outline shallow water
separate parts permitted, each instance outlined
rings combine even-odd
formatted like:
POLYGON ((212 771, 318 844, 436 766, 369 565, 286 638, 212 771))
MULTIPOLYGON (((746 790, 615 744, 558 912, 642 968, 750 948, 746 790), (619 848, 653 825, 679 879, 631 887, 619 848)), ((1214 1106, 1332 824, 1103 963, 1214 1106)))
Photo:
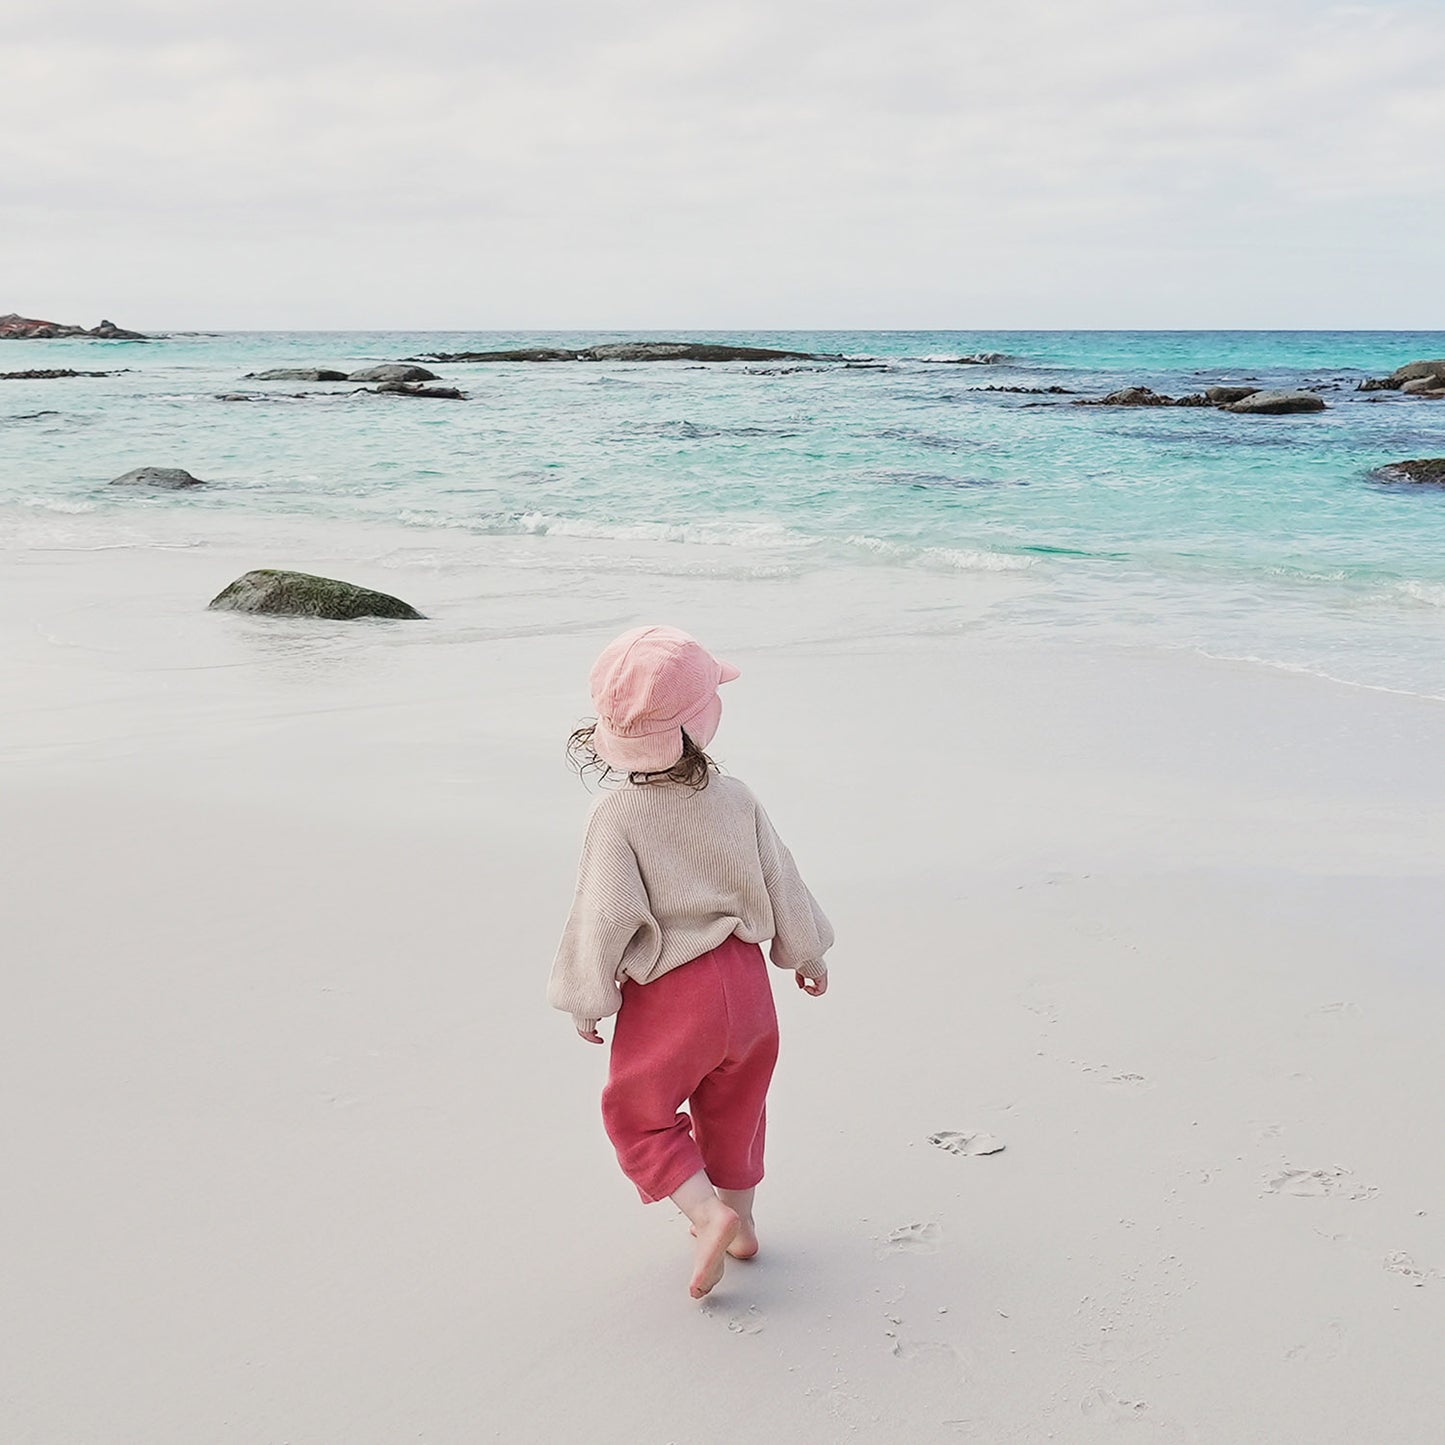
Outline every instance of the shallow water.
POLYGON ((0 382, 0 548, 97 546, 97 527, 125 546, 172 538, 177 517, 204 538, 210 517, 265 513, 483 534, 542 534, 708 544, 741 576, 884 564, 910 573, 1010 572, 1022 583, 987 625, 1184 647, 1332 676, 1347 682, 1445 697, 1445 491, 1391 490, 1368 479, 1372 467, 1404 457, 1445 455, 1445 404, 1354 390, 1359 380, 1420 357, 1445 355, 1445 335, 1386 333, 731 333, 707 338, 842 354, 869 363, 437 365, 470 399, 456 403, 360 394, 346 384, 245 382, 245 372, 289 365, 355 366, 434 351, 584 343, 619 338, 535 333, 193 335, 134 345, 72 341, 0 343, 0 368, 127 368, 111 378, 0 382), (987 392, 985 386, 1059 387, 1086 396, 1138 381, 1175 396, 1223 380, 1323 387, 1330 410, 1306 417, 1242 418, 1204 409, 1124 410, 1075 407, 1069 395, 987 392), (183 466, 214 485, 194 494, 135 495, 102 484, 141 464, 183 466), (1005 361, 957 366, 940 359, 997 352, 1005 361))

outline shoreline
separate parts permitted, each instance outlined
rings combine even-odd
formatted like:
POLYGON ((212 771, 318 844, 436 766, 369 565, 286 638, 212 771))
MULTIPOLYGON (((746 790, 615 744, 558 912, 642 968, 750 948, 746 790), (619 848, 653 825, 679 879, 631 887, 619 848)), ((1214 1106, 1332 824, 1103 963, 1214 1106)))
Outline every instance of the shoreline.
POLYGON ((240 562, 358 563, 350 533, 282 518, 178 550, 15 555, 16 610, 0 626, 17 690, 0 750, 7 1012, 0 1024, 0 1119, 17 1185, 4 1200, 8 1436, 20 1442, 95 1438, 117 1445, 269 1440, 384 1445, 408 1435, 543 1444, 586 1430, 595 1441, 1042 1440, 1433 1442, 1445 1401, 1434 1359, 1445 1322, 1441 1057, 1445 773, 1437 705, 1234 664, 987 627, 1018 579, 816 575, 763 579, 654 569, 647 548, 524 545, 373 547, 361 583, 432 577, 433 623, 312 624, 207 614, 203 602, 240 562), (803 1003, 780 986, 783 1043, 759 1213, 764 1253, 699 1307, 686 1298, 687 1232, 666 1204, 643 1209, 617 1170, 595 1114, 603 1061, 542 998, 589 799, 562 759, 599 643, 653 614, 681 621, 744 668, 727 697, 716 754, 758 791, 840 933, 827 998, 803 1003), (963 1158, 929 1136, 992 1132, 1003 1153, 963 1158))

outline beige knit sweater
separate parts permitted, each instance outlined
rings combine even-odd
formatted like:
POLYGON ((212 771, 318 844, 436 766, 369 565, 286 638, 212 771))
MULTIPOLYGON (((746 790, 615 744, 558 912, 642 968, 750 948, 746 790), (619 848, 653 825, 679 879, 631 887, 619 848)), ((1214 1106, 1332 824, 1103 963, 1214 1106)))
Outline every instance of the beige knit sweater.
POLYGON ((802 880, 793 859, 751 791, 737 778, 715 774, 707 787, 696 791, 674 784, 625 785, 600 797, 589 816, 576 893, 547 988, 550 1004, 569 1013, 584 1032, 620 1009, 622 980, 645 984, 714 948, 734 933, 747 942, 771 941, 772 963, 814 978, 827 973, 823 955, 833 942, 833 930, 802 880))

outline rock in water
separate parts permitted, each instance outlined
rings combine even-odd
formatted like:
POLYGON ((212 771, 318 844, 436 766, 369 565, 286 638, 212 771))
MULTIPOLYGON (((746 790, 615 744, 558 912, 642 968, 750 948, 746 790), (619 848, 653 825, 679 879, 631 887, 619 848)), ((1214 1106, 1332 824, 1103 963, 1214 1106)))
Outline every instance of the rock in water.
POLYGON ((421 382, 439 379, 437 374, 421 366, 403 363, 390 363, 375 366, 353 372, 344 379, 354 382, 421 382))
POLYGON ((106 371, 79 371, 71 369, 31 369, 21 371, 0 373, 0 379, 23 380, 41 380, 83 377, 107 377, 118 373, 106 371))
POLYGON ((339 580, 285 570, 261 569, 249 571, 227 587, 209 603, 209 609, 261 614, 348 620, 370 617, 393 619, 422 619, 422 615, 407 603, 396 597, 339 580))
POLYGON ((148 339, 143 334, 120 327, 108 319, 103 319, 89 334, 99 339, 131 340, 143 340, 148 339))
POLYGON ((581 359, 579 351, 559 348, 526 348, 509 350, 482 352, 439 353, 422 358, 439 363, 556 362, 575 362, 581 359))
POLYGON ((1367 379, 1360 384, 1358 390, 1371 391, 1387 389, 1402 389, 1405 383, 1424 378, 1439 378, 1434 384, 1438 387, 1445 387, 1445 358, 1432 360, 1423 360, 1412 362, 1398 368, 1387 377, 1367 379))
POLYGON ((1173 397, 1155 393, 1148 386, 1137 385, 1119 389, 1101 398, 1081 400, 1076 405, 1153 407, 1173 405, 1173 397))
POLYGON ((373 388, 367 389, 373 394, 394 394, 436 399, 466 399, 465 394, 457 388, 444 386, 432 387, 419 384, 396 381, 383 381, 373 388))
POLYGON ((1258 391, 1227 406, 1223 409, 1236 414, 1279 415, 1318 412, 1327 409, 1323 398, 1315 393, 1306 391, 1258 391))
POLYGON ((1426 458, 1400 461, 1382 466, 1372 473, 1374 478, 1383 482, 1445 487, 1445 458, 1426 458))
POLYGON ((692 342, 662 341, 650 342, 636 341, 604 344, 576 349, 545 347, 482 352, 439 353, 426 358, 441 363, 541 362, 597 362, 602 361, 657 362, 661 361, 708 362, 791 360, 816 360, 839 361, 843 357, 776 349, 692 342))
POLYGON ((269 380, 286 380, 320 382, 345 381, 351 379, 347 373, 336 370, 317 368, 277 368, 257 373, 249 373, 242 379, 269 380))
POLYGON ((814 354, 788 350, 689 342, 623 342, 594 345, 579 352, 579 358, 590 361, 678 361, 715 362, 761 360, 807 360, 818 359, 814 354))
POLYGON ((1259 388, 1250 386, 1225 384, 1206 388, 1205 395, 1210 404, 1216 406, 1227 406, 1258 393, 1259 388))
POLYGON ((1424 360, 1413 362, 1399 368, 1384 380, 1391 386, 1397 388, 1402 387, 1404 383, 1422 378, 1437 377, 1445 379, 1445 358, 1432 360, 1424 360))
POLYGON ((1403 395, 1410 395, 1437 398, 1445 393, 1445 375, 1429 375, 1408 380, 1402 383, 1399 389, 1403 395))
POLYGON ((177 490, 205 486, 205 482, 182 469, 146 466, 134 469, 112 480, 109 484, 169 490, 177 490))

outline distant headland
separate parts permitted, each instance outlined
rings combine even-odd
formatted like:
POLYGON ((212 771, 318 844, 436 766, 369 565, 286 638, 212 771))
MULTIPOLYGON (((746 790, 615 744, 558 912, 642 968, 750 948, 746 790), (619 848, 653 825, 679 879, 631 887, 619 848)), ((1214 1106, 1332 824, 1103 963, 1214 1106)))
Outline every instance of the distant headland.
POLYGON ((120 327, 105 318, 93 329, 34 318, 23 317, 16 313, 0 315, 0 339, 30 339, 87 338, 108 340, 141 341, 151 339, 143 334, 120 327))

